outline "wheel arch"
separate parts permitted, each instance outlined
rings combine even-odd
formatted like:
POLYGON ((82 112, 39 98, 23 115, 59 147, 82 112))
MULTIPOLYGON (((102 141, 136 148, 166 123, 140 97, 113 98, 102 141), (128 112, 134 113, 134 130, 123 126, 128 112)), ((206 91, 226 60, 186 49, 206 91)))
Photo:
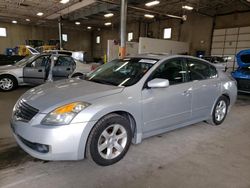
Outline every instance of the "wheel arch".
POLYGON ((131 127, 132 133, 132 143, 136 143, 137 139, 137 129, 136 122, 134 116, 130 113, 126 111, 120 110, 116 110, 118 111, 112 111, 108 113, 107 113, 98 119, 91 127, 88 132, 87 137, 84 144, 85 146, 84 150, 81 151, 80 147, 78 151, 79 152, 81 153, 78 153, 79 159, 84 158, 86 157, 87 145, 88 140, 91 132, 99 120, 100 120, 108 115, 113 114, 117 114, 122 116, 126 118, 129 122, 131 127))
POLYGON ((223 96, 227 98, 229 103, 228 106, 230 106, 230 100, 231 102, 230 97, 230 95, 229 94, 224 92, 225 93, 223 93, 217 97, 215 101, 214 102, 214 103, 210 112, 210 117, 213 113, 213 110, 218 100, 221 96, 223 96))

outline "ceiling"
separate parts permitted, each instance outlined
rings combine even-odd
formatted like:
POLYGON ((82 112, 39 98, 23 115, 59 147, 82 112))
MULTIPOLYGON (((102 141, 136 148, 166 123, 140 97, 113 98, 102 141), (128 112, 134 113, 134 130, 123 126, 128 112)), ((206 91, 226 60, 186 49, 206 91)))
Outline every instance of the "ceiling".
MULTIPOLYGON (((48 25, 54 25, 60 17, 61 17, 65 25, 72 25, 75 21, 79 21, 83 26, 102 27, 105 22, 109 21, 113 23, 119 23, 120 9, 120 0, 71 0, 66 4, 62 4, 57 0, 47 0, 43 1, 39 0, 0 0, 0 21, 9 22, 15 20, 21 23, 25 24, 48 25), (111 12, 115 15, 111 18, 104 18, 103 14, 111 12), (35 14, 42 11, 44 15, 40 17, 35 14), (27 23, 26 19, 31 19, 27 23)), ((128 20, 131 21, 133 20, 150 21, 143 16, 147 13, 155 15, 155 19, 165 19, 168 15, 172 15, 181 17, 191 11, 189 11, 182 9, 182 5, 188 5, 194 7, 193 11, 203 15, 212 16, 237 12, 250 11, 250 3, 246 0, 160 0, 160 4, 149 8, 144 5, 151 0, 128 0, 128 20)))

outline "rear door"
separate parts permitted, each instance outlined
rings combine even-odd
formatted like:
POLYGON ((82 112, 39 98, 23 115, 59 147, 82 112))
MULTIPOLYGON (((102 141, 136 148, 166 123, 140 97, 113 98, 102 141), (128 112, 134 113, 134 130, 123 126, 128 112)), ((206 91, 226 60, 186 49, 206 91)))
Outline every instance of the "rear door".
POLYGON ((48 63, 49 55, 41 55, 43 56, 39 56, 34 60, 26 65, 23 69, 23 79, 25 83, 36 84, 41 84, 45 82, 46 76, 46 68, 48 63))
POLYGON ((200 119, 208 117, 214 104, 216 99, 218 98, 220 91, 220 81, 217 74, 217 71, 214 66, 211 65, 203 61, 197 59, 191 58, 187 58, 188 67, 190 78, 193 84, 193 88, 192 109, 192 118, 195 119, 200 119))
POLYGON ((68 56, 59 56, 53 68, 53 79, 56 80, 68 78, 68 76, 74 72, 76 66, 74 61, 72 57, 68 56))

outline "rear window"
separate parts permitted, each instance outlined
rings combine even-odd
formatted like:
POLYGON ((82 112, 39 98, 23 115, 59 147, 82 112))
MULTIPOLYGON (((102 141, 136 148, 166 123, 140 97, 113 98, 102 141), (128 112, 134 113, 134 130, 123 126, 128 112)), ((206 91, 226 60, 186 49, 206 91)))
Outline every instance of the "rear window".
POLYGON ((245 55, 241 55, 241 57, 240 57, 242 62, 248 64, 250 64, 250 54, 243 54, 245 55))

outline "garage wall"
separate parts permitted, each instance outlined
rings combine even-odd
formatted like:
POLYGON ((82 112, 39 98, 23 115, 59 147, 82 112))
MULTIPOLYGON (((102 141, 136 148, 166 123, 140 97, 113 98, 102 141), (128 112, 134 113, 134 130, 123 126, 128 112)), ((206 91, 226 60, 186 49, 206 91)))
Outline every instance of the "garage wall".
MULTIPOLYGON (((57 39, 58 37, 58 29, 54 27, 45 27, 26 25, 17 24, 5 23, 0 23, 0 27, 5 27, 7 30, 7 37, 0 37, 0 53, 4 53, 6 48, 12 48, 16 46, 21 44, 25 44, 25 40, 42 40, 47 41, 50 39, 57 39)), ((89 52, 87 53, 91 53, 91 33, 89 32, 82 31, 70 29, 64 29, 63 32, 64 33, 68 34, 68 41, 65 45, 66 50, 67 49, 74 50, 83 50, 89 52)))
POLYGON ((250 49, 250 26, 246 27, 239 27, 233 28, 219 29, 215 29, 213 34, 213 38, 211 54, 217 56, 226 56, 230 57, 229 61, 228 62, 228 67, 233 67, 233 68, 238 65, 235 64, 235 54, 244 49, 250 49))
MULTIPOLYGON (((116 25, 112 27, 103 28, 102 27, 100 31, 93 31, 92 36, 93 36, 92 41, 92 53, 94 58, 98 58, 103 57, 103 56, 107 51, 107 41, 110 40, 115 40, 119 41, 120 37, 119 25, 116 25), (99 36, 101 37, 101 41, 100 44, 96 44, 96 37, 99 36)), ((145 36, 145 24, 141 22, 133 22, 127 24, 127 33, 129 32, 133 32, 133 42, 139 42, 139 37, 141 36, 145 36)))
POLYGON ((215 22, 215 28, 213 33, 212 44, 211 54, 214 55, 222 56, 226 56, 230 57, 229 61, 228 62, 228 67, 236 67, 237 65, 235 57, 235 54, 244 49, 250 48, 250 12, 247 12, 243 13, 237 13, 228 15, 218 16, 216 17, 215 22))
POLYGON ((196 51, 205 51, 205 54, 208 55, 210 54, 211 40, 213 24, 213 18, 211 17, 193 13, 194 14, 189 14, 186 21, 181 24, 181 26, 180 41, 189 42, 190 44, 190 54, 192 55, 196 55, 196 51))
MULTIPOLYGON (((182 23, 179 19, 169 19, 157 21, 150 23, 137 22, 129 23, 127 26, 127 32, 133 32, 135 42, 139 42, 139 37, 146 37, 146 32, 147 30, 149 35, 150 33, 150 37, 159 39, 163 39, 163 32, 164 28, 172 27, 172 36, 171 40, 186 42, 190 43, 190 54, 195 55, 197 50, 204 50, 208 55, 210 52, 210 42, 212 34, 212 30, 213 18, 196 14, 190 14, 187 21, 182 23)), ((104 53, 106 53, 107 47, 107 40, 119 40, 119 26, 115 26, 114 28, 103 29, 100 31, 93 31, 93 47, 92 51, 94 57, 103 57, 104 53), (97 35, 101 36, 101 43, 97 45, 95 41, 97 35)))

